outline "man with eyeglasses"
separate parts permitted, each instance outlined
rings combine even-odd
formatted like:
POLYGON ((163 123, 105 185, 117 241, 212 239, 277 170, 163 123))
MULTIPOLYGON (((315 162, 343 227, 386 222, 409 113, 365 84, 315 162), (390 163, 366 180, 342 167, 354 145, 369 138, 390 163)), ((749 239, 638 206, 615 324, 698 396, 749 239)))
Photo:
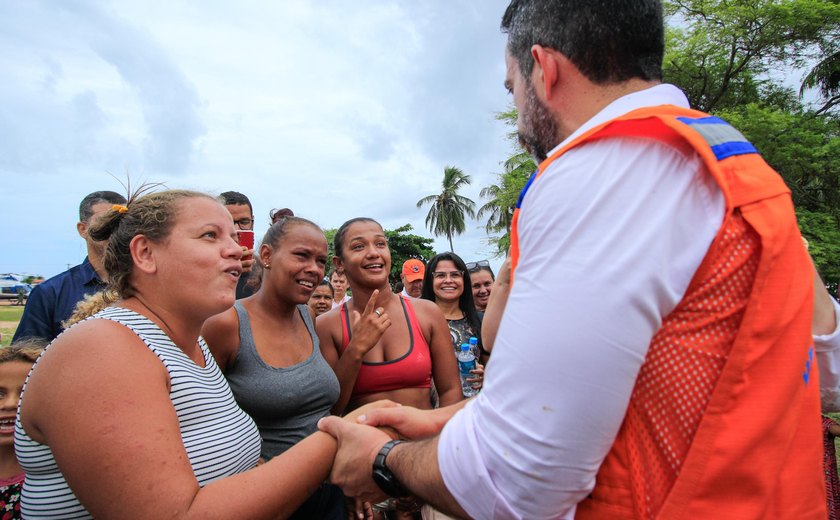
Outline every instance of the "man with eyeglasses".
MULTIPOLYGON (((233 219, 236 230, 246 230, 253 231, 254 227, 254 218, 253 209, 248 197, 241 193, 233 191, 228 191, 221 194, 220 198, 233 219)), ((248 283, 251 275, 252 269, 255 259, 253 249, 243 248, 242 269, 242 273, 238 281, 236 289, 236 299, 244 298, 251 295, 256 291, 256 287, 248 283)))

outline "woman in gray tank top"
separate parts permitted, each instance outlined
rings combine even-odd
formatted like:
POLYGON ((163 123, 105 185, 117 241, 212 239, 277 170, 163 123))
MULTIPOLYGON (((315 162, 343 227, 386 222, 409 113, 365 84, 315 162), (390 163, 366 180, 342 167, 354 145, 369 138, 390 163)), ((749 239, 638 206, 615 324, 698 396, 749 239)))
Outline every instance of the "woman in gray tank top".
MULTIPOLYGON (((259 249, 258 258, 264 270, 261 288, 252 296, 236 302, 235 307, 208 320, 202 330, 202 334, 229 384, 239 406, 254 419, 262 439, 261 457, 267 461, 287 450, 317 430, 317 421, 328 414, 339 397, 339 383, 333 371, 321 355, 318 339, 314 329, 314 317, 306 304, 311 294, 323 278, 327 254, 326 238, 320 228, 310 221, 296 217, 287 217, 273 224, 267 232, 259 249)), ((291 518, 310 519, 345 517, 343 495, 337 487, 323 484, 291 518)))

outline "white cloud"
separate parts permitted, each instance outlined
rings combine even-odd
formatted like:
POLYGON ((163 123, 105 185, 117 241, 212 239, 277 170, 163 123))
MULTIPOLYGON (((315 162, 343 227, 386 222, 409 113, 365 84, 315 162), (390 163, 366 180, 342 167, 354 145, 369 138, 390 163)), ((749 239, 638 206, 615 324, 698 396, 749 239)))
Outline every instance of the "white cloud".
MULTIPOLYGON (((117 0, 110 2, 0 3, 0 107, 0 174, 12 200, 2 206, 4 237, 23 224, 31 231, 17 251, 0 251, 0 271, 24 271, 52 275, 83 258, 83 249, 73 227, 77 203, 86 193, 99 189, 120 189, 107 172, 214 192, 232 189, 251 196, 262 231, 272 207, 289 207, 329 228, 358 215, 372 216, 391 228, 410 222, 418 234, 429 235, 423 223, 427 211, 415 208, 416 200, 438 189, 445 165, 457 165, 475 179, 465 194, 480 204, 478 191, 494 179, 509 151, 504 128, 492 117, 509 103, 502 86, 504 37, 497 28, 506 0, 409 2, 362 0, 357 2, 255 1, 240 4, 117 0)), ((455 239, 455 249, 468 260, 488 257, 481 223, 471 223, 467 234, 455 239)), ((437 250, 449 249, 445 239, 437 239, 437 250)))

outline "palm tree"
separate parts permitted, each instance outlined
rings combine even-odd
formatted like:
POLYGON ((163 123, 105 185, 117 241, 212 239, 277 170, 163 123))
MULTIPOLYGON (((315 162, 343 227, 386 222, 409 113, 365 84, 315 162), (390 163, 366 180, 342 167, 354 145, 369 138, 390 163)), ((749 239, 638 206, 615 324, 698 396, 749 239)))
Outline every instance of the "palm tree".
POLYGON ((457 193, 461 188, 471 183, 471 177, 458 168, 447 166, 444 171, 444 176, 442 184, 442 192, 424 197, 417 202, 417 208, 421 208, 425 205, 430 204, 430 208, 425 221, 427 227, 437 236, 445 235, 448 239, 450 244, 450 250, 454 252, 452 236, 462 234, 465 230, 465 217, 475 218, 475 203, 470 199, 457 193))
POLYGON ((825 103, 816 113, 818 114, 826 112, 836 105, 840 104, 840 51, 827 56, 813 67, 804 79, 799 92, 801 98, 805 90, 816 88, 823 99, 825 103))
POLYGON ((520 150, 512 155, 504 164, 504 173, 498 175, 500 184, 492 184, 483 188, 480 192, 481 198, 489 200, 479 210, 477 214, 478 220, 487 217, 485 228, 488 234, 495 233, 502 233, 501 236, 490 237, 489 242, 497 247, 497 253, 501 255, 506 253, 510 244, 510 238, 509 233, 514 209, 520 193, 532 173, 536 170, 537 166, 532 157, 526 152, 520 150))

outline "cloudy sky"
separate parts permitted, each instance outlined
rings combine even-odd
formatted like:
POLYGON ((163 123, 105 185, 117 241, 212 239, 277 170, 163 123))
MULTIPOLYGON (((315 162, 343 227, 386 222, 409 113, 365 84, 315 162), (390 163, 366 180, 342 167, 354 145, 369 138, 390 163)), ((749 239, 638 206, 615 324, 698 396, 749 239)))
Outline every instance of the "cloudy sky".
MULTIPOLYGON (((355 216, 372 216, 391 229, 410 222, 418 235, 432 236, 424 227, 425 210, 414 207, 418 198, 438 191, 445 166, 455 165, 473 177, 473 185, 463 193, 481 205, 478 190, 494 181, 512 147, 495 115, 511 103, 503 87, 505 37, 498 28, 507 0, 431 0, 420 2, 377 0, 297 0, 230 2, 199 2, 150 0, 42 1, 12 0, 0 3, 0 174, 2 181, 0 272, 54 275, 81 261, 86 251, 75 230, 79 202, 88 192, 104 189, 124 191, 113 176, 211 192, 240 191, 249 196, 256 212, 258 236, 266 230, 270 208, 287 207, 329 229, 355 216)), ((467 233, 455 239, 455 250, 468 261, 491 256, 481 222, 470 222, 467 233)), ((449 249, 444 237, 435 240, 437 251, 449 249)))

